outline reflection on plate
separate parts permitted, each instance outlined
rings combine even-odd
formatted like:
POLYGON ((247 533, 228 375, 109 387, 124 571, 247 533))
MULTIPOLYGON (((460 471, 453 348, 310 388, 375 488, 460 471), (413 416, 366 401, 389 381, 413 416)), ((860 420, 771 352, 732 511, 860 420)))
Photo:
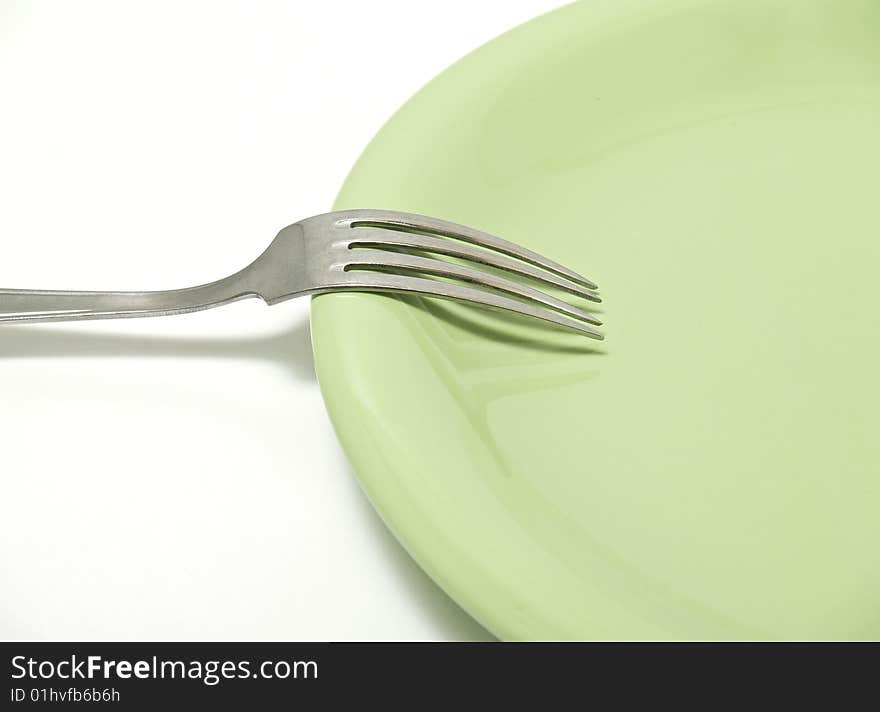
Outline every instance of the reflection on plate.
POLYGON ((396 115, 368 148, 345 185, 336 208, 379 207, 426 213, 479 227, 524 244, 595 278, 602 288, 606 341, 601 344, 463 305, 376 295, 326 295, 313 301, 313 337, 322 389, 340 438, 375 506, 420 565, 470 613, 503 639, 868 639, 880 637, 880 453, 877 441, 880 347, 877 322, 880 233, 880 5, 871 0, 797 4, 786 1, 655 0, 591 2, 566 7, 501 37, 440 75, 396 115))

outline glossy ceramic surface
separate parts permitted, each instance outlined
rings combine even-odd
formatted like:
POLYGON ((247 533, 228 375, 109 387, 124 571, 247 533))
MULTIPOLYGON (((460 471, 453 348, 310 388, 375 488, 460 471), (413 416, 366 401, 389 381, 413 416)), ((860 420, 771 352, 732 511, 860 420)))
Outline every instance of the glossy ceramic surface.
POLYGON ((502 639, 880 639, 880 337, 880 41, 880 4, 871 0, 830 2, 681 0, 590 0, 537 19, 473 53, 432 82, 391 120, 363 155, 338 198, 337 208, 382 207, 437 215, 508 237, 592 276, 602 287, 607 340, 601 344, 461 305, 369 295, 323 295, 313 303, 313 335, 321 386, 340 438, 377 510, 423 568, 469 612, 502 639))

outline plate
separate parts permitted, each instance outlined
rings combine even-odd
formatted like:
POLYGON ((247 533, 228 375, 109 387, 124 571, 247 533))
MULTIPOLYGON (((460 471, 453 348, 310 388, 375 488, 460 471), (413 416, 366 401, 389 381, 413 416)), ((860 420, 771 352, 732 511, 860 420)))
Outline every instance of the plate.
POLYGON ((685 0, 589 1, 555 11, 496 39, 437 77, 394 116, 363 154, 340 193, 336 208, 380 207, 430 214, 487 230, 549 255, 599 282, 607 340, 600 343, 471 307, 433 300, 358 294, 323 295, 313 302, 313 337, 320 383, 335 427, 368 495, 391 529, 428 574, 474 617, 501 639, 688 640, 880 639, 880 332, 878 328, 880 237, 880 6, 872 0, 820 3, 685 0))

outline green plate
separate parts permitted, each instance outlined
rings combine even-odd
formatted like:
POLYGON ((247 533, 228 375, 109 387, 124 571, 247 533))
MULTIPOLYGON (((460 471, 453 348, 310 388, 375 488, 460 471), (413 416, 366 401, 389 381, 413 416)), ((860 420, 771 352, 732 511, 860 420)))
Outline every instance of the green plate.
POLYGON ((391 208, 436 215, 499 234, 568 264, 601 284, 607 340, 601 343, 463 305, 424 299, 352 294, 321 296, 313 304, 313 335, 320 382, 339 437, 373 503, 409 552, 448 593, 492 632, 504 639, 880 639, 880 41, 880 3, 870 0, 828 2, 689 0, 593 0, 563 8, 496 39, 435 79, 391 120, 365 152, 339 195, 337 208, 391 208))

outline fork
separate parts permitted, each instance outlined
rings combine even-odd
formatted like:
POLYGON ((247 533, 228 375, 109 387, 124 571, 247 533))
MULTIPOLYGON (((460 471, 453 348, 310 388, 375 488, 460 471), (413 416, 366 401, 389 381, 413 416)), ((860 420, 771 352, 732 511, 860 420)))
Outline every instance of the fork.
POLYGON ((0 289, 0 323, 44 322, 157 316, 187 313, 220 306, 246 298, 262 298, 269 306, 300 296, 343 291, 409 293, 459 301, 515 313, 574 330, 597 340, 604 337, 595 327, 602 324, 594 315, 550 294, 499 273, 510 274, 594 302, 600 302, 596 284, 568 268, 516 244, 471 228, 422 215, 382 210, 350 210, 327 213, 302 220, 282 229, 264 252, 246 268, 224 279, 190 288, 142 292, 61 291, 0 289), (455 263, 441 257, 456 258, 455 263))

